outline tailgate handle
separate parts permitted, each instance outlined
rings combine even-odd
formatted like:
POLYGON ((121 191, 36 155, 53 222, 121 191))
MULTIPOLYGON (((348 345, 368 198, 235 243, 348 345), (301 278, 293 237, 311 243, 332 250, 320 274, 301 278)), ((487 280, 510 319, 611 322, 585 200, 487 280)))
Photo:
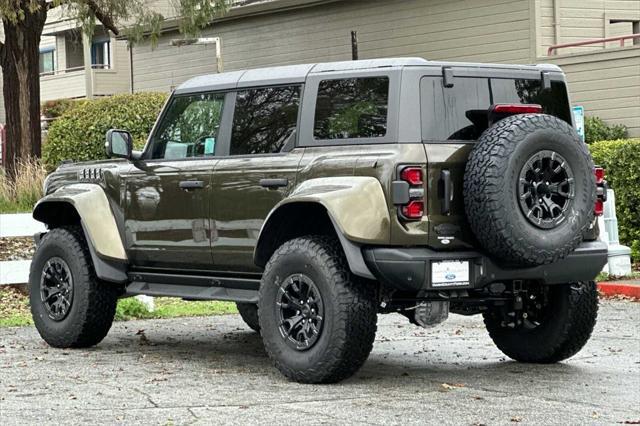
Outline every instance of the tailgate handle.
POLYGON ((259 184, 263 187, 272 189, 275 188, 282 187, 286 187, 288 184, 288 179, 286 178, 267 178, 265 179, 260 179, 259 184))
POLYGON ((450 213, 451 196, 452 192, 451 183, 451 174, 449 170, 441 170, 440 181, 442 186, 440 192, 442 201, 441 206, 441 213, 444 215, 449 215, 450 213))
POLYGON ((179 182, 179 187, 184 190, 188 191, 194 189, 202 189, 204 186, 204 181, 188 180, 187 181, 183 181, 179 182))

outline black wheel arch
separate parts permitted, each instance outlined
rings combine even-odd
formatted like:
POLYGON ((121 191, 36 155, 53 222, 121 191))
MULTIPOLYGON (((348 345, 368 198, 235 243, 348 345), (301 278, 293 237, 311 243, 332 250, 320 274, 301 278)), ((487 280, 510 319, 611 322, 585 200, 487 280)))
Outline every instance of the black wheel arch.
POLYGON ((313 202, 304 202, 300 201, 282 205, 274 210, 267 218, 261 230, 254 253, 254 263, 258 266, 264 268, 272 255, 282 244, 289 240, 307 235, 324 235, 337 238, 347 259, 351 272, 358 276, 369 279, 375 279, 374 276, 366 265, 362 253, 361 246, 349 240, 344 236, 327 210, 322 204, 313 202))
MULTIPOLYGON (((97 252, 88 235, 79 213, 72 203, 63 201, 54 201, 52 200, 38 203, 35 208, 32 215, 34 219, 45 224, 49 230, 67 226, 80 226, 83 232, 91 257, 97 277, 102 280, 120 284, 122 284, 128 281, 127 273, 128 263, 112 259, 101 257, 97 252)), ((37 234, 35 237, 37 243, 43 234, 37 234)))

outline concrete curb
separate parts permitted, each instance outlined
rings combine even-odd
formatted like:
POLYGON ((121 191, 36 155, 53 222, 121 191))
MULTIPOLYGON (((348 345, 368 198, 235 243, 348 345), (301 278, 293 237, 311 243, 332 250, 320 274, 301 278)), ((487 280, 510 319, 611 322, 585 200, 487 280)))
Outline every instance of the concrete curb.
POLYGON ((640 285, 617 282, 599 282, 597 285, 600 292, 607 296, 618 296, 618 295, 630 297, 640 299, 640 285))

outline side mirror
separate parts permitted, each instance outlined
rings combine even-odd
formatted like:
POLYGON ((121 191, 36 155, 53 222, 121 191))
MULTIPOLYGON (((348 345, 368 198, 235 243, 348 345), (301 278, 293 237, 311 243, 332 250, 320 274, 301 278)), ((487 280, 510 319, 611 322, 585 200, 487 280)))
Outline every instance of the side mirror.
POLYGON ((132 155, 132 150, 133 140, 131 135, 128 131, 112 129, 106 133, 106 139, 105 148, 107 156, 110 158, 114 157, 119 158, 131 159, 132 155))

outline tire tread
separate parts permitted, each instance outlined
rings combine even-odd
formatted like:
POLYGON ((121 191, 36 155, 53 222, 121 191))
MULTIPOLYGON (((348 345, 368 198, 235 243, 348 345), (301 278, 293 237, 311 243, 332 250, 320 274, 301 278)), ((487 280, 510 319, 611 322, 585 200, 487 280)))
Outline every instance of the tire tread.
MULTIPOLYGON (((306 369, 293 369, 279 358, 272 343, 265 339, 265 349, 279 371, 292 380, 303 383, 335 383, 351 376, 363 365, 372 349, 377 327, 377 312, 375 287, 371 283, 363 282, 352 275, 339 243, 334 238, 314 235, 294 239, 286 242, 276 251, 266 266, 265 275, 289 253, 303 251, 316 258, 317 262, 325 265, 327 273, 327 281, 333 284, 337 295, 334 333, 331 337, 328 349, 316 364, 306 369)), ((267 283, 263 282, 260 291, 260 298, 264 298, 264 290, 267 283)))

